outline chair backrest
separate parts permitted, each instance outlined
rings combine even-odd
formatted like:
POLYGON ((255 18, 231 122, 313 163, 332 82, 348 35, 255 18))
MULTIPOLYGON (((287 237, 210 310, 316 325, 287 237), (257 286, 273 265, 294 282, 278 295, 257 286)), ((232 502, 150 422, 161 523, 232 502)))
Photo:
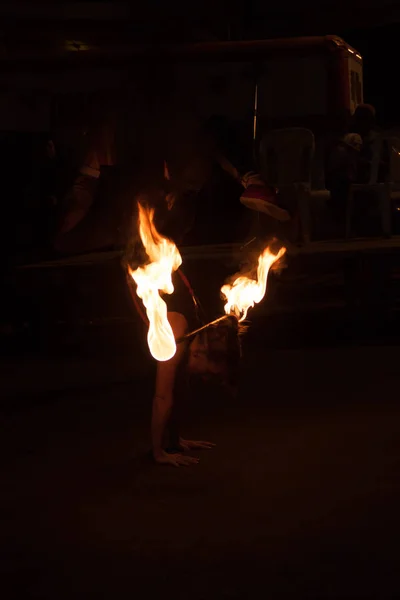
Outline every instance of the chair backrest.
POLYGON ((261 141, 260 150, 260 159, 261 173, 268 183, 279 186, 288 184, 299 183, 310 184, 315 145, 313 132, 305 128, 288 128, 274 130, 265 134, 261 141))

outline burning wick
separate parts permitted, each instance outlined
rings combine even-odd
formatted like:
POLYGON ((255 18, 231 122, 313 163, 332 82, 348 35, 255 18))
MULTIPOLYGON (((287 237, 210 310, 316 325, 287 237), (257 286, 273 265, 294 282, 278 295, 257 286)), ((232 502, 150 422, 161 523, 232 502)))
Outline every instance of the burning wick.
POLYGON ((167 307, 159 292, 172 294, 174 290, 172 279, 172 273, 178 269, 182 262, 181 256, 174 243, 159 234, 153 222, 154 216, 154 210, 145 208, 138 202, 139 218, 139 233, 149 260, 148 264, 133 270, 129 268, 129 273, 137 285, 136 293, 143 302, 149 322, 149 328, 147 338, 150 351, 153 357, 159 361, 167 361, 175 355, 176 349, 176 344, 172 329, 167 317, 167 307))
POLYGON ((286 248, 282 247, 276 255, 272 253, 268 246, 259 257, 257 271, 257 279, 253 279, 243 275, 237 277, 232 284, 227 284, 222 287, 221 291, 227 302, 224 307, 226 315, 232 314, 236 315, 240 322, 246 319, 249 308, 260 302, 264 297, 266 292, 267 280, 269 271, 272 265, 278 261, 286 253, 286 248))

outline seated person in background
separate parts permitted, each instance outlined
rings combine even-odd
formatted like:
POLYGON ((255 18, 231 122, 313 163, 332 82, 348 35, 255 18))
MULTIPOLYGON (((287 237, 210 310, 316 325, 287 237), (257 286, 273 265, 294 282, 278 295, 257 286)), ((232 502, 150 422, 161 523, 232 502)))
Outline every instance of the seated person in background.
POLYGON ((326 186, 330 193, 330 207, 335 222, 338 224, 344 223, 345 210, 349 189, 351 184, 357 182, 357 173, 359 157, 362 145, 362 140, 360 135, 356 134, 347 134, 335 144, 332 150, 328 155, 326 170, 326 186))
POLYGON ((384 182, 388 175, 390 156, 389 147, 386 141, 381 137, 381 133, 376 124, 374 107, 364 103, 356 108, 349 125, 349 132, 340 139, 334 146, 328 157, 326 169, 326 186, 331 192, 330 200, 332 213, 336 223, 344 223, 345 211, 350 185, 354 183, 369 183, 374 156, 377 151, 380 155, 377 182, 384 182))
POLYGON ((356 179, 357 183, 366 183, 370 180, 372 162, 376 151, 380 153, 379 162, 378 177, 377 182, 384 182, 388 175, 390 155, 387 141, 382 138, 382 133, 378 127, 376 121, 376 112, 374 106, 367 104, 362 104, 357 107, 351 120, 349 129, 350 133, 357 134, 361 137, 362 142, 357 163, 357 170, 356 179))

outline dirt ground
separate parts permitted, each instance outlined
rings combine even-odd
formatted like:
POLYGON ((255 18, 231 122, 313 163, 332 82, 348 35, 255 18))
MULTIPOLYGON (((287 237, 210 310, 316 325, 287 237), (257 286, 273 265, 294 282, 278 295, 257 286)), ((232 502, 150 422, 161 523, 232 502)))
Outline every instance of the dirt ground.
POLYGON ((400 427, 398 347, 305 348, 272 350, 249 343, 244 360, 241 395, 234 401, 207 394, 190 402, 187 418, 186 436, 214 441, 218 447, 202 454, 198 467, 174 469, 155 466, 149 458, 148 426, 152 383, 148 375, 126 383, 96 386, 33 397, 18 410, 8 410, 3 419, 2 584, 5 598, 39 598, 43 600, 153 598, 195 599, 226 598, 394 598, 400 595, 399 519, 400 427))

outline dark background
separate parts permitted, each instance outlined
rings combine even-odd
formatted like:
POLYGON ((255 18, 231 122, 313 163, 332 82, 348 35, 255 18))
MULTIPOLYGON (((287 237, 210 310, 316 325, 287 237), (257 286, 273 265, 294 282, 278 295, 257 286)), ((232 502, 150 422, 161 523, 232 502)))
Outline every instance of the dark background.
MULTIPOLYGON (((251 314, 252 327, 245 339, 242 386, 236 401, 211 394, 194 399, 188 410, 187 434, 216 441, 217 449, 203 454, 197 469, 160 469, 149 460, 149 424, 154 364, 147 354, 141 323, 133 319, 119 260, 55 271, 50 309, 46 269, 22 272, 21 313, 39 288, 33 333, 22 334, 36 347, 51 348, 52 356, 20 357, 20 343, 15 359, 2 362, 1 470, 3 487, 0 555, 2 596, 6 599, 83 600, 148 598, 194 600, 369 598, 388 600, 400 597, 398 548, 400 487, 398 329, 387 298, 400 305, 385 272, 399 273, 397 252, 388 257, 384 254, 356 256, 358 296, 344 310, 343 258, 292 260, 269 288, 267 300, 251 314), (75 324, 62 323, 67 339, 58 355, 51 340, 59 334, 48 323, 63 299, 75 324), (293 319, 285 313, 285 295, 298 311, 293 319), (75 293, 64 296, 65 281, 75 293), (386 337, 376 335, 383 327, 386 337)), ((397 69, 400 10, 395 2, 321 2, 316 10, 316 1, 243 2, 191 1, 184 3, 147 1, 140 3, 85 2, 9 3, 0 7, 0 61, 10 61, 24 43, 24 53, 39 49, 49 37, 61 40, 128 35, 132 42, 193 41, 336 34, 355 47, 364 57, 365 101, 375 103, 382 126, 399 125, 394 81, 397 69)), ((201 299, 206 291, 213 297, 231 266, 214 261, 211 278, 208 258, 202 268, 197 261, 192 270, 207 275, 207 291, 191 280, 201 299)))
POLYGON ((43 38, 51 36, 61 40, 67 36, 82 39, 86 35, 97 35, 102 38, 114 36, 117 42, 122 31, 132 43, 143 43, 259 39, 277 37, 335 34, 341 36, 361 53, 364 59, 364 100, 376 105, 381 125, 390 127, 398 124, 395 79, 396 67, 399 51, 397 39, 400 31, 400 4, 391 0, 366 0, 362 3, 356 0, 316 3, 311 1, 281 0, 277 2, 264 2, 260 0, 234 0, 227 2, 205 0, 194 2, 152 0, 144 2, 89 1, 83 2, 53 2, 43 1, 6 3, 0 7, 1 26, 0 27, 2 56, 10 57, 19 45, 30 39, 35 49, 43 38))

